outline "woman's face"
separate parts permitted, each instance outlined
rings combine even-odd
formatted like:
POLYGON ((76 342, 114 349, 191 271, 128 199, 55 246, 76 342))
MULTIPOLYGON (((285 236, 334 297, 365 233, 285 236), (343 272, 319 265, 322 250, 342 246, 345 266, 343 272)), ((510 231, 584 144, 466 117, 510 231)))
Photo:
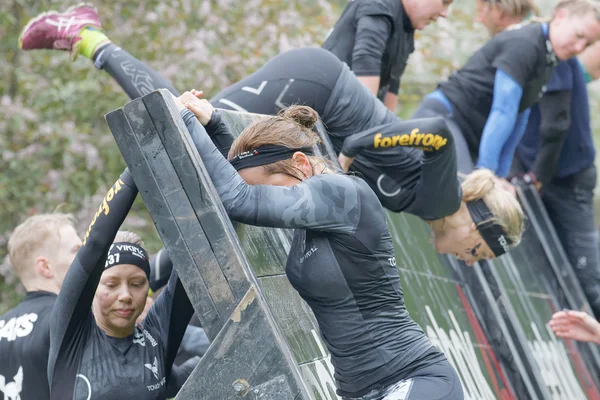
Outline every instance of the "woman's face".
POLYGON ((556 55, 560 60, 566 60, 575 56, 580 53, 590 45, 600 39, 600 22, 593 13, 589 13, 583 16, 574 15, 572 17, 566 9, 559 9, 551 23, 549 32, 551 44, 556 55))
POLYGON ((435 234, 434 241, 436 251, 442 254, 452 254, 458 259, 463 261, 470 266, 476 262, 483 259, 493 259, 495 256, 476 228, 473 222, 444 230, 442 233, 435 234))
POLYGON ((423 29, 432 22, 436 22, 439 17, 447 18, 448 14, 449 8, 453 1, 454 0, 412 0, 408 1, 403 1, 408 16, 414 29, 418 30, 423 29))
POLYGON ((133 333, 135 327, 136 319, 143 313, 148 293, 148 282, 145 272, 137 266, 129 264, 125 264, 112 267, 104 271, 95 295, 93 306, 94 315, 98 324, 109 336, 120 337, 125 337, 133 333))

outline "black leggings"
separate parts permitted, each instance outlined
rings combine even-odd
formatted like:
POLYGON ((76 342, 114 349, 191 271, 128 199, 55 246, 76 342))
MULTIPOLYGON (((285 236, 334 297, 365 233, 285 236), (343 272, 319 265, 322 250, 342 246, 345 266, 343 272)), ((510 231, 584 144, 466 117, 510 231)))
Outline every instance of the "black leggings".
MULTIPOLYGON (((306 105, 314 109, 321 115, 325 112, 325 108, 343 65, 334 55, 323 49, 296 49, 281 54, 273 58, 251 75, 225 89, 210 100, 214 107, 224 109, 245 112, 272 115, 293 104, 306 105)), ((94 62, 96 66, 108 72, 132 99, 142 96, 160 88, 166 88, 175 95, 180 95, 172 84, 151 68, 114 44, 109 44, 97 52, 94 62)))
MULTIPOLYGON (((292 50, 274 57, 254 73, 217 94, 210 102, 215 108, 268 115, 275 115, 282 109, 294 104, 307 105, 323 115, 333 89, 342 69, 343 64, 332 54, 325 50, 314 48, 292 50)), ((98 51, 94 58, 94 64, 109 73, 132 99, 145 95, 157 89, 165 88, 178 97, 180 93, 157 72, 124 50, 111 43, 98 51)), ((211 136, 216 147, 226 156, 235 137, 228 135, 211 136)))
POLYGON ((356 398, 343 397, 343 400, 464 400, 464 395, 461 383, 455 370, 447 360, 442 360, 430 366, 416 370, 403 380, 383 388, 375 389, 363 396, 356 398))

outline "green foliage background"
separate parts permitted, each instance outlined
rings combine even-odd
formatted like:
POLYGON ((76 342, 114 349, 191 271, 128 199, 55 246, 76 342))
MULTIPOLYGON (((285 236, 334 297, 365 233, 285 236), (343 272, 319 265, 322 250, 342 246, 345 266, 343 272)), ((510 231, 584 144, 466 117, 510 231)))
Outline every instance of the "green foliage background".
MULTIPOLYGON (((0 2, 0 247, 0 303, 0 314, 15 304, 23 293, 5 257, 7 240, 12 229, 28 215, 59 209, 76 215, 79 222, 78 231, 83 233, 103 195, 125 166, 103 117, 108 112, 123 105, 128 98, 105 72, 97 70, 86 58, 71 62, 68 53, 53 51, 21 52, 17 46, 17 37, 28 19, 44 11, 64 8, 77 2, 6 0, 0 2)), ((106 32, 112 40, 174 82, 177 89, 201 88, 210 96, 255 70, 277 53, 296 47, 319 45, 338 17, 345 0, 142 0, 134 2, 122 0, 103 0, 96 2, 106 32)), ((453 4, 451 16, 418 34, 417 45, 402 83, 400 115, 407 117, 415 109, 423 95, 435 88, 436 83, 461 65, 469 55, 487 39, 487 33, 473 22, 474 1, 468 0, 453 4)), ((125 225, 141 234, 151 252, 159 249, 161 244, 143 204, 138 200, 125 225)), ((591 106, 596 132, 600 132, 597 115, 600 89, 596 84, 591 106)), ((541 4, 549 7, 550 1, 541 4)))

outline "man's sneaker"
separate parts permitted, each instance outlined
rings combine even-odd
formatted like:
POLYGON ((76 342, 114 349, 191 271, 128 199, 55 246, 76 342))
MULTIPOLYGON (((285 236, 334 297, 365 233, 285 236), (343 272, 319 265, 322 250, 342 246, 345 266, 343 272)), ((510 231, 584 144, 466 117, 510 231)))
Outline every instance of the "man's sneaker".
POLYGON ((43 13, 34 18, 29 21, 23 30, 19 38, 19 47, 24 50, 43 49, 49 49, 66 50, 72 52, 72 56, 77 56, 73 51, 76 43, 81 40, 80 33, 84 27, 94 27, 102 30, 100 21, 95 7, 89 4, 82 4, 71 7, 63 12, 52 11, 43 13))

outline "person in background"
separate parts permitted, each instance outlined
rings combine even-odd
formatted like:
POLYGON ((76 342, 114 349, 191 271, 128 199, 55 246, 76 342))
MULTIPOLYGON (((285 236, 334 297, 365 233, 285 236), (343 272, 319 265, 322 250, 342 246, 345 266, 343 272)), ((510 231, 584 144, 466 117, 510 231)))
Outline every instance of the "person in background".
MULTIPOLYGON (((546 92, 537 105, 532 106, 530 117, 522 139, 517 148, 511 171, 512 181, 523 180, 533 183, 540 192, 542 200, 581 285, 596 317, 600 319, 600 251, 597 244, 598 238, 594 212, 594 190, 596 183, 595 150, 592 136, 588 94, 585 84, 600 77, 600 41, 596 41, 578 56, 559 63, 546 86, 546 92)), ((520 23, 529 18, 535 11, 534 3, 518 0, 495 2, 476 0, 478 13, 476 20, 484 24, 492 36, 504 30, 511 25, 520 23)))
POLYGON ((330 51, 349 66, 361 82, 375 95, 379 97, 393 113, 398 103, 398 95, 401 77, 406 67, 409 56, 414 50, 414 31, 422 29, 440 17, 447 17, 449 7, 454 0, 355 0, 348 3, 339 19, 328 35, 322 47, 330 51))
MULTIPOLYGON (((515 180, 522 179, 533 183, 540 192, 542 200, 586 296, 596 318, 600 318, 600 250, 598 246, 598 232, 595 223, 594 198, 597 176, 595 153, 585 72, 577 58, 572 58, 559 64, 552 78, 548 83, 546 92, 538 104, 532 108, 530 120, 522 140, 518 147, 512 169, 515 180)), ((591 70, 600 66, 600 41, 582 52, 591 70)))
POLYGON ((193 313, 191 304, 175 271, 171 274, 168 284, 152 305, 143 321, 135 324, 145 307, 148 294, 149 260, 141 238, 132 232, 118 231, 129 211, 137 194, 137 189, 129 171, 125 171, 108 192, 90 225, 66 277, 51 314, 50 333, 50 352, 48 364, 48 377, 51 399, 63 400, 92 398, 96 400, 164 399, 170 379, 171 367, 185 330, 193 313))
POLYGON ((476 16, 475 21, 484 25, 491 37, 507 29, 509 26, 519 24, 523 21, 538 15, 540 11, 534 0, 475 0, 476 12, 476 16))
POLYGON ((467 173, 471 171, 475 162, 476 167, 490 169, 499 177, 505 178, 509 175, 513 156, 527 125, 531 107, 538 102, 557 64, 576 55, 600 38, 600 12, 596 4, 589 0, 561 0, 554 8, 551 19, 547 22, 532 22, 515 29, 506 30, 496 35, 472 56, 463 67, 439 85, 438 90, 426 96, 414 118, 442 115, 448 122, 455 137, 460 172, 467 173))
POLYGON ((50 341, 50 331, 51 313, 67 272, 82 242, 73 225, 74 220, 70 214, 52 213, 31 216, 15 228, 10 237, 8 244, 8 254, 10 262, 16 274, 26 291, 24 299, 15 307, 0 317, 0 399, 32 399, 47 400, 50 396, 47 375, 50 341))

